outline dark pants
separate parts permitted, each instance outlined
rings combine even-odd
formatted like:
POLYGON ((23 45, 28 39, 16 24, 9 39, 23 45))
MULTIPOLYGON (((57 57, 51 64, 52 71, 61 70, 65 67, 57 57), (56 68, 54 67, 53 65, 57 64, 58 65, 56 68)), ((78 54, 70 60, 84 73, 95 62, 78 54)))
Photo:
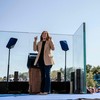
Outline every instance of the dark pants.
POLYGON ((50 75, 50 70, 52 66, 53 65, 50 65, 46 66, 42 66, 40 67, 41 71, 41 92, 46 92, 50 93, 51 86, 50 75))

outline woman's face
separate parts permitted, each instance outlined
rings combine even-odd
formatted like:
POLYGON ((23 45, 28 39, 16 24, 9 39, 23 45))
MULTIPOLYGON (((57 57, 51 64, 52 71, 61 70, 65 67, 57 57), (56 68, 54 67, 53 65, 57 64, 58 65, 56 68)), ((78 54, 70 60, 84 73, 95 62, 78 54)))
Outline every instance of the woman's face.
POLYGON ((42 38, 45 39, 47 38, 47 32, 45 32, 42 34, 42 38))

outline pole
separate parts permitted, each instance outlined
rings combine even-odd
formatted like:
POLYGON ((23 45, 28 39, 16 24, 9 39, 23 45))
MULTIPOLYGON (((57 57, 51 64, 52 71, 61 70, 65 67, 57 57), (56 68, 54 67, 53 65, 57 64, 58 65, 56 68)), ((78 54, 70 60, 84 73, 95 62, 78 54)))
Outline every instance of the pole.
POLYGON ((8 88, 9 85, 9 81, 8 83, 9 79, 9 73, 10 61, 10 47, 9 49, 8 58, 8 62, 7 75, 7 93, 9 90, 9 86, 8 88))
POLYGON ((66 83, 66 50, 65 52, 65 76, 64 74, 65 81, 66 83))

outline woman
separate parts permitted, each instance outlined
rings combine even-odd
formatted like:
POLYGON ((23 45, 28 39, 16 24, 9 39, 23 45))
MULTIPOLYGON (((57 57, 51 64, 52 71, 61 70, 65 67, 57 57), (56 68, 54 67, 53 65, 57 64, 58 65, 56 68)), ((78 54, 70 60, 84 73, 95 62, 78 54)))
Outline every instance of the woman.
POLYGON ((48 32, 47 31, 43 31, 40 37, 40 40, 37 44, 37 37, 34 38, 34 43, 33 47, 34 51, 38 51, 38 54, 36 59, 34 63, 34 65, 37 65, 38 64, 40 68, 41 72, 41 87, 40 92, 41 90, 40 94, 46 94, 50 93, 50 84, 51 86, 50 81, 50 70, 52 66, 54 63, 52 53, 51 54, 52 50, 56 49, 54 47, 53 41, 52 43, 51 37, 50 37, 48 32))

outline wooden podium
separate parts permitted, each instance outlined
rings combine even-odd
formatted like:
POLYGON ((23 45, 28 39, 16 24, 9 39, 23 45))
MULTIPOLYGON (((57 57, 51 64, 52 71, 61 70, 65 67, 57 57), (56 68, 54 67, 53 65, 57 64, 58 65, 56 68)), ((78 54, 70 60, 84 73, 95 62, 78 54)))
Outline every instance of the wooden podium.
POLYGON ((34 62, 36 58, 37 54, 38 53, 29 53, 27 62, 27 66, 29 70, 29 91, 28 89, 29 94, 35 94, 40 92, 41 82, 41 75, 40 68, 38 66, 34 66, 34 62))
POLYGON ((29 68, 29 94, 35 94, 40 92, 41 82, 41 73, 39 68, 32 67, 34 68, 29 68))

